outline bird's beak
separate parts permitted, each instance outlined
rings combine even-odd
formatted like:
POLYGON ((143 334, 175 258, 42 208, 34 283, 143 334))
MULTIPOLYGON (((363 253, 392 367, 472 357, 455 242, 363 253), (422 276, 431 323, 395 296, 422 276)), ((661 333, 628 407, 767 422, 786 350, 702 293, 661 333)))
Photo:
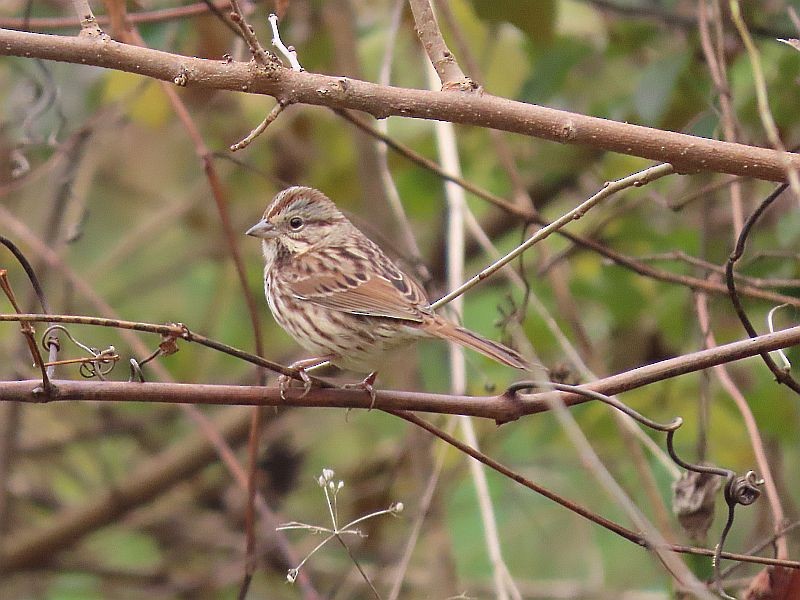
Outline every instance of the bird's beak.
POLYGON ((278 233, 274 225, 265 219, 263 219, 257 223, 245 232, 247 235, 264 239, 269 239, 277 237, 278 233))

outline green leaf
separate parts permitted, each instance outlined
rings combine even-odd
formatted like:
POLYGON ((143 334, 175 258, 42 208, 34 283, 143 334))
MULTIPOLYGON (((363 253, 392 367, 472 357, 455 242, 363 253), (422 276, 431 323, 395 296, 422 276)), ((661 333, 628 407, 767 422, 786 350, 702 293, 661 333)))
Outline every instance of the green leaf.
POLYGON ((643 122, 653 125, 657 125, 668 109, 672 100, 674 89, 679 76, 687 67, 689 57, 688 53, 682 52, 664 57, 650 64, 644 71, 634 96, 634 105, 643 122))
POLYGON ((557 8, 555 0, 539 0, 535 2, 526 2, 518 0, 497 0, 490 2, 483 0, 473 0, 473 6, 476 13, 482 20, 492 23, 509 23, 515 26, 525 33, 534 45, 546 44, 552 39, 557 13, 557 8))
POLYGON ((104 597, 99 589, 100 579, 94 575, 74 573, 65 573, 57 577, 48 588, 45 596, 46 600, 100 600, 104 597))
POLYGON ((591 49, 588 45, 578 42, 573 39, 562 38, 556 41, 545 51, 538 56, 530 76, 524 84, 521 93, 521 99, 527 102, 536 103, 543 103, 563 89, 564 84, 575 66, 590 53, 591 49))

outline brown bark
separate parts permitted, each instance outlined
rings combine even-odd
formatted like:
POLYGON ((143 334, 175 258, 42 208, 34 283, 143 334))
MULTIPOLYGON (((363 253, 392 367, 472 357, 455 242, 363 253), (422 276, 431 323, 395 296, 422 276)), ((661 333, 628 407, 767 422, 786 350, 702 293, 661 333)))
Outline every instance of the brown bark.
POLYGON ((441 92, 384 86, 354 79, 294 71, 278 67, 259 67, 251 63, 216 61, 183 56, 119 43, 105 36, 59 36, 0 30, 0 55, 36 58, 97 66, 139 74, 165 81, 178 81, 183 85, 270 95, 285 103, 300 103, 364 111, 380 119, 393 115, 446 121, 514 132, 558 142, 583 145, 673 164, 681 173, 718 172, 784 182, 788 168, 800 171, 800 155, 666 131, 558 110, 484 94, 441 92))

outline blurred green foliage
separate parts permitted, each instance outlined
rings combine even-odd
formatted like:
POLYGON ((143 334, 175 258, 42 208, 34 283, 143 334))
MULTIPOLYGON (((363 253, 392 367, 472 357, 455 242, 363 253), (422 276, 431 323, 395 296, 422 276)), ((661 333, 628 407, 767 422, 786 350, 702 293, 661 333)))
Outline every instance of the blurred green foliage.
MULTIPOLYGON (((0 67, 0 203, 63 257, 64 268, 46 268, 26 240, 18 240, 41 274, 56 312, 108 316, 68 281, 66 268, 82 279, 123 319, 178 323, 237 347, 253 351, 253 329, 202 164, 159 84, 133 75, 79 66, 3 57, 0 67), (49 109, 32 116, 30 107, 43 91, 59 92, 49 109), (14 151, 25 156, 31 172, 11 182, 14 151), (77 149, 69 137, 88 127, 88 141, 77 149), (53 236, 47 225, 62 206, 53 236)), ((693 2, 618 0, 619 11, 592 0, 457 0, 449 3, 461 35, 440 17, 446 41, 467 72, 489 93, 621 121, 720 138, 719 103, 700 45, 693 2), (466 69, 465 51, 472 53, 480 72, 466 69)), ((242 575, 243 494, 223 468, 214 464, 59 554, 50 568, 0 580, 0 598, 234 598, 242 575)), ((365 525, 369 538, 347 538, 383 594, 419 514, 421 498, 442 448, 424 435, 384 413, 307 408, 272 414, 263 457, 297 456, 263 468, 261 489, 281 519, 328 525, 328 510, 315 480, 323 468, 333 468, 345 482, 338 509, 345 520, 404 501, 401 518, 382 517, 365 525), (282 476, 289 484, 280 494, 272 484, 282 476)), ((244 233, 276 192, 290 184, 312 185, 326 192, 364 230, 407 266, 411 257, 381 190, 378 174, 358 170, 375 151, 372 142, 324 107, 291 106, 247 149, 233 155, 227 148, 249 132, 275 104, 270 98, 189 88, 177 89, 215 159, 235 231, 244 233)), ((554 235, 526 255, 520 275, 597 377, 701 349, 703 344, 692 289, 647 278, 554 235)), ((21 407, 13 468, 5 484, 13 501, 4 536, 47 526, 62 510, 77 509, 192 433, 195 427, 169 406, 64 404, 21 407), (55 439, 55 450, 34 450, 55 439)), ((559 583, 579 597, 602 598, 634 592, 669 598, 674 584, 652 555, 491 472, 489 486, 504 556, 525 597, 541 597, 559 583)), ((718 280, 712 271, 659 255, 678 252, 723 265, 735 240, 730 194, 724 175, 673 176, 615 197, 567 227, 660 270, 718 280)), ((402 597, 493 597, 492 571, 472 479, 464 457, 450 449, 444 454, 441 478, 409 567, 402 597)), ((293 0, 281 28, 284 41, 296 47, 305 70, 377 79, 389 36, 391 2, 293 0), (342 14, 352 17, 353 38, 336 23, 342 14)), ((621 399, 656 420, 685 419, 676 441, 681 456, 696 461, 699 436, 707 439, 706 460, 743 472, 756 464, 740 414, 711 372, 686 376, 627 393, 621 399), (700 424, 700 400, 710 407, 705 431, 700 424)), ((540 484, 629 527, 631 522, 586 469, 553 415, 541 414, 503 425, 475 423, 483 450, 540 484)), ((641 159, 504 134, 503 142, 516 167, 518 184, 537 198, 536 210, 552 221, 612 180, 650 166, 641 159)), ((756 358, 728 367, 758 421, 788 516, 796 517, 797 403, 756 358)), ((787 10, 800 4, 776 0, 745 11, 763 64, 773 114, 787 147, 797 145, 800 53, 774 39, 789 36, 787 10)), ((444 292, 445 204, 442 180, 390 151, 388 166, 432 276, 426 284, 433 298, 444 292)), ((796 278, 800 223, 789 193, 770 209, 753 231, 740 272, 760 278, 796 278)), ((139 29, 148 46, 187 55, 248 60, 244 46, 212 15, 145 24, 139 29)), ((609 407, 589 404, 572 410, 603 461, 648 518, 660 518, 609 407)), ((757 110, 751 63, 727 19, 723 49, 740 142, 768 145, 757 110)), ((178 382, 254 384, 257 376, 248 363, 182 343, 178 353, 158 360, 178 382)), ((446 392, 450 385, 446 345, 426 342, 401 354, 395 367, 380 374, 379 387, 446 392)), ((463 177, 492 192, 512 199, 515 189, 488 131, 456 126, 463 177)), ((476 331, 507 342, 512 328, 498 329, 504 313, 524 302, 526 292, 497 275, 466 295, 463 322, 476 331)), ((303 568, 324 598, 371 598, 342 547, 330 543, 303 568)), ((286 363, 304 355, 273 322, 263 299, 260 245, 243 234, 237 241, 260 313, 267 357, 286 363)), ((531 302, 518 323, 541 364, 575 382, 585 379, 531 302)), ((392 85, 425 87, 424 58, 407 8, 392 48, 392 85)), ((771 534, 771 515, 764 500, 739 512, 727 547, 739 552, 771 534)), ((466 355, 469 394, 498 393, 521 375, 474 354, 466 355)), ((521 242, 524 226, 472 196, 468 204, 503 253, 521 242)), ((299 598, 299 588, 284 583, 288 566, 267 550, 250 597, 299 598)), ((393 117, 386 122, 391 137, 438 162, 432 123, 393 117)), ((0 330, 4 379, 35 377, 15 325, 0 330)), ((726 297, 709 297, 711 328, 719 344, 745 337, 726 297)), ((689 543, 668 512, 673 474, 645 449, 643 458, 671 520, 673 540, 689 543)), ((102 348, 114 344, 126 362, 133 352, 117 331, 70 326, 82 342, 102 348)), ((768 183, 741 181, 745 216, 772 190, 768 183)), ((4 262, 18 296, 33 310, 25 277, 10 259, 4 262)), ((292 531, 287 536, 299 559, 319 542, 319 537, 292 531)), ((271 2, 257 2, 251 17, 265 45, 271 2)), ((484 251, 470 245, 466 272, 472 275, 492 260, 484 251)), ((55 3, 33 3, 31 17, 72 15, 55 3)), ((769 303, 746 299, 747 310, 761 332, 769 303)), ((25 3, 12 0, 0 8, 0 18, 24 15, 25 3)), ((686 560, 698 577, 711 576, 707 558, 686 560)), ((136 11, 176 6, 167 0, 128 6, 136 11)), ((714 546, 724 514, 720 506, 707 545, 714 546)), ((783 309, 779 326, 795 323, 796 309, 783 309)), ((121 363, 111 377, 126 380, 128 367, 121 363)), ((62 368, 59 377, 78 377, 77 369, 62 368)), ((427 416, 446 428, 451 420, 427 416)), ((160 340, 141 336, 150 349, 160 340)))

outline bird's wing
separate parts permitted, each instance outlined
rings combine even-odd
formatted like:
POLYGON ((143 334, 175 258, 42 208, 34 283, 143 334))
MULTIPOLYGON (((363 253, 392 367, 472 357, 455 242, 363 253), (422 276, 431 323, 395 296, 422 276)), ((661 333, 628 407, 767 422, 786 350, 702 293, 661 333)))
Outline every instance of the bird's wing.
POLYGON ((322 256, 317 260, 327 263, 326 268, 294 270, 294 276, 284 277, 288 287, 297 298, 331 309, 354 314, 391 318, 421 322, 432 313, 425 293, 419 285, 383 256, 378 260, 358 260, 334 261, 335 268, 331 268, 330 257, 322 256))

